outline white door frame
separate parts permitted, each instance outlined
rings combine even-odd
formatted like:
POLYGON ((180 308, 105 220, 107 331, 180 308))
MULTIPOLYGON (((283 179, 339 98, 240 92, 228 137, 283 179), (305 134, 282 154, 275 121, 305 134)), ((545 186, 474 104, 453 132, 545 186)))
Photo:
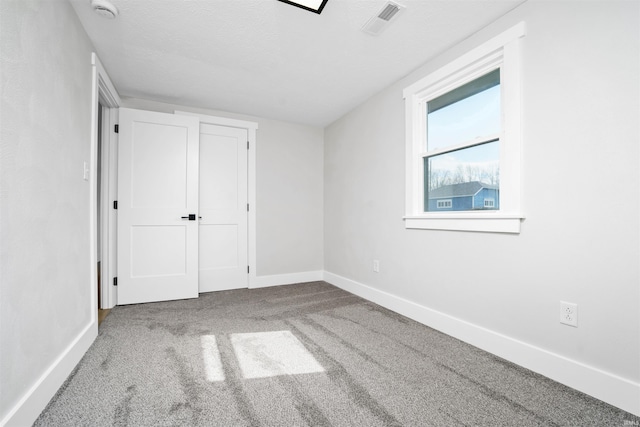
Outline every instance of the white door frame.
POLYGON ((248 151, 248 202, 250 206, 248 216, 248 256, 249 274, 248 287, 251 288, 255 287, 257 281, 256 276, 257 269, 256 264, 256 136, 258 127, 258 123, 254 122, 188 112, 175 110, 173 114, 195 116, 199 118, 201 124, 208 124, 247 129, 249 146, 248 151))
POLYGON ((116 200, 117 188, 117 135, 114 130, 114 124, 117 123, 118 111, 121 101, 117 91, 96 54, 92 53, 91 59, 92 67, 92 98, 91 123, 90 172, 90 266, 91 306, 92 320, 97 323, 97 279, 96 275, 97 253, 97 232, 101 233, 102 254, 101 269, 102 290, 101 295, 102 308, 112 308, 117 304, 115 287, 111 284, 116 273, 116 215, 113 209, 112 201, 116 200), (97 190, 98 125, 99 103, 103 106, 102 124, 101 159, 101 214, 103 219, 100 231, 97 225, 97 190))

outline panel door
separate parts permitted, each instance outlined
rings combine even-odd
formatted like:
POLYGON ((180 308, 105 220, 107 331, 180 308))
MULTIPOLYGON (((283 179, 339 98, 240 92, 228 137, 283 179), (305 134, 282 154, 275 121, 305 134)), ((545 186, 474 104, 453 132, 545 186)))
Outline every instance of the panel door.
POLYGON ((198 297, 198 176, 199 122, 197 118, 121 108, 119 113, 118 174, 118 304, 127 304, 198 297))
POLYGON ((248 272, 247 191, 248 187, 247 168, 247 130, 236 128, 206 124, 200 124, 200 193, 199 270, 199 291, 204 292, 243 288, 248 287, 248 272))

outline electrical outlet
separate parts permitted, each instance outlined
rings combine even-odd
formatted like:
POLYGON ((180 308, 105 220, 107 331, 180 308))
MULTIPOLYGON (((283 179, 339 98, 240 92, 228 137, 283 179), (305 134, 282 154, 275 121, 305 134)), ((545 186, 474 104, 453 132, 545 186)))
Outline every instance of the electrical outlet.
POLYGON ((380 261, 378 260, 373 260, 373 271, 377 273, 379 273, 380 269, 380 261))
POLYGON ((562 323, 570 326, 577 327, 578 325, 578 308, 577 304, 568 302, 560 301, 560 323, 562 323))

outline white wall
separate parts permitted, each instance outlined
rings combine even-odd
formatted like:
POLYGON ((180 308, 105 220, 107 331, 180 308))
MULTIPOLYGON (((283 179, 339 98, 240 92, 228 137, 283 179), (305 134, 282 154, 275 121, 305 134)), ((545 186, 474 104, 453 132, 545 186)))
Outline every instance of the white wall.
MULTIPOLYGON (((404 299, 461 326, 475 326, 478 346, 497 349, 501 346, 486 341, 493 336, 526 353, 519 361, 545 354, 558 363, 565 359, 591 376, 582 390, 592 391, 604 388, 594 378, 607 378, 619 385, 618 390, 601 390, 613 404, 629 403, 625 409, 640 413, 640 382, 639 167, 639 2, 584 2, 562 1, 548 2, 530 1, 378 94, 325 129, 325 270, 337 281, 383 301, 404 299), (526 219, 520 235, 418 230, 405 230, 403 221, 405 193, 404 106, 401 89, 523 19, 527 23, 523 61, 524 189, 526 219), (559 300, 579 304, 579 328, 559 324, 559 300), (380 274, 372 273, 372 259, 381 260, 380 274)), ((561 371, 556 378, 575 386, 583 380, 572 374, 564 380, 561 371)))
MULTIPOLYGON (((323 270, 323 130, 319 128, 213 110, 201 109, 130 98, 123 98, 123 107, 170 113, 179 110, 257 122, 259 127, 257 131, 256 174, 257 276, 274 276, 278 278, 295 273, 317 272, 323 270)), ((304 279, 304 275, 297 277, 304 279)))
POLYGON ((24 425, 35 418, 68 374, 97 332, 93 312, 95 293, 90 288, 89 238, 89 182, 83 180, 83 161, 90 161, 91 67, 91 45, 72 8, 67 1, 4 1, 0 2, 1 111, 0 198, 0 294, 0 420, 24 425), (67 364, 59 362, 58 358, 74 353, 67 364), (77 351, 78 339, 86 346, 77 351), (43 386, 34 391, 36 385, 43 386))
MULTIPOLYGON (((128 99, 123 106, 170 112, 177 109, 258 121, 258 274, 270 276, 319 270, 324 266, 331 273, 411 301, 623 380, 636 387, 640 377, 639 210, 638 139, 639 11, 637 2, 529 2, 384 91, 326 129, 324 139, 322 129, 220 112, 128 99), (524 43, 524 119, 526 220, 520 236, 404 229, 404 106, 401 89, 450 60, 524 18, 529 30, 524 43), (558 324, 558 304, 561 299, 580 304, 580 326, 576 329, 558 324), (381 273, 371 272, 372 259, 381 259, 381 273)), ((89 184, 82 180, 82 162, 90 159, 91 45, 67 1, 0 1, 1 112, 0 207, 0 420, 21 421, 38 415, 27 411, 47 401, 72 367, 59 361, 71 350, 95 337, 89 265, 89 184)))

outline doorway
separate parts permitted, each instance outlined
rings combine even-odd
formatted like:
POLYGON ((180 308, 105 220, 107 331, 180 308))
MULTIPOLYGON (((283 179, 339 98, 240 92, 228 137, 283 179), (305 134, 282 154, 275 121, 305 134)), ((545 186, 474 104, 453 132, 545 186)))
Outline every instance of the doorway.
POLYGON ((96 54, 92 53, 91 59, 93 71, 93 92, 91 118, 91 155, 86 172, 89 177, 90 191, 90 260, 91 312, 96 329, 105 314, 101 309, 110 309, 116 305, 116 295, 112 285, 112 279, 115 275, 115 242, 116 218, 111 206, 111 200, 115 200, 116 166, 114 159, 117 151, 115 130, 113 126, 117 121, 120 98, 104 69, 96 54))
POLYGON ((249 129, 245 127, 218 125, 201 122, 198 118, 183 114, 170 114, 124 108, 120 110, 118 164, 118 243, 118 301, 122 304, 130 304, 198 297, 197 293, 249 287, 249 243, 252 239, 249 233, 249 175, 249 129))
POLYGON ((102 251, 101 242, 104 237, 102 235, 102 219, 101 198, 102 190, 101 186, 102 180, 102 170, 101 166, 102 156, 102 138, 103 122, 102 118, 103 112, 103 106, 101 102, 99 102, 98 109, 98 124, 97 143, 96 174, 96 224, 97 228, 96 247, 97 269, 96 273, 97 283, 97 307, 99 311, 98 320, 98 326, 108 313, 102 312, 102 283, 101 279, 102 275, 101 269, 102 251))
POLYGON ((113 299, 110 293, 109 272, 110 260, 109 251, 114 236, 109 235, 113 232, 109 226, 111 218, 109 211, 109 179, 110 175, 109 166, 109 149, 110 130, 108 125, 111 121, 109 117, 113 112, 110 108, 104 105, 104 100, 100 97, 98 107, 98 127, 96 153, 96 177, 95 181, 96 203, 96 248, 95 246, 97 265, 96 264, 98 327, 109 313, 112 306, 109 302, 113 299))

